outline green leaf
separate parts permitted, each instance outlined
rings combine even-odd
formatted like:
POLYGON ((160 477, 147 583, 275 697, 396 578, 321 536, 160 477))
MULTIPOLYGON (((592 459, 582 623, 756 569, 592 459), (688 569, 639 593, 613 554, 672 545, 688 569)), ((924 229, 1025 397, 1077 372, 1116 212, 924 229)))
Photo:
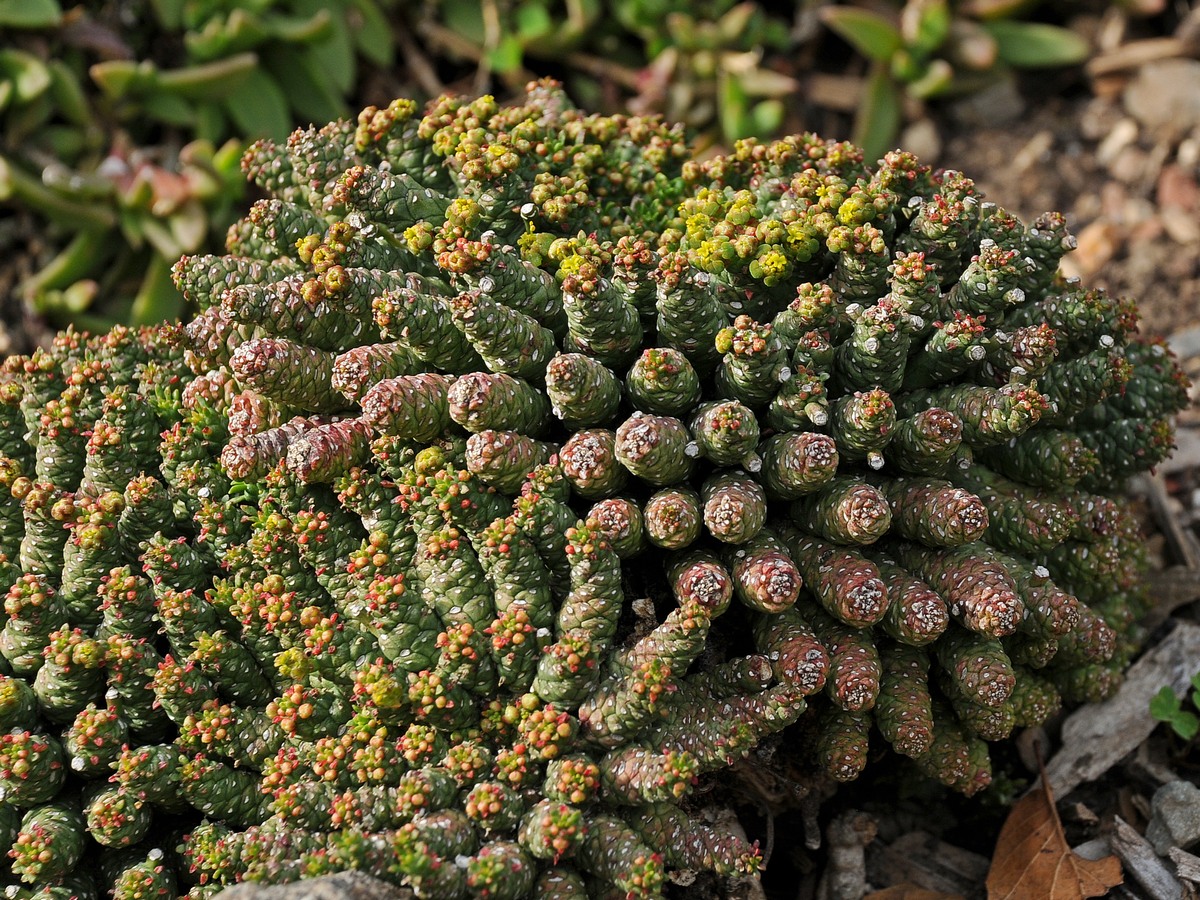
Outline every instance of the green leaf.
POLYGON ((223 105, 217 102, 201 103, 196 110, 196 123, 193 130, 197 138, 214 142, 218 141, 225 137, 230 131, 227 117, 223 110, 223 105))
POLYGON ((52 60, 49 64, 51 79, 50 92, 59 116, 74 125, 89 129, 93 124, 91 108, 78 76, 63 60, 52 60))
POLYGON ((475 0, 447 0, 441 7, 442 18, 446 27, 462 38, 477 46, 482 46, 486 38, 481 4, 475 0))
POLYGON ((718 93, 719 118, 723 137, 731 142, 747 136, 750 130, 750 125, 747 113, 748 98, 739 78, 722 70, 719 82, 718 93))
POLYGON ((107 60, 92 65, 88 70, 91 77, 104 93, 114 99, 122 99, 129 94, 144 91, 155 83, 157 76, 157 67, 150 61, 136 62, 132 60, 107 60))
POLYGON ((171 215, 167 220, 171 234, 184 253, 191 254, 199 251, 208 232, 209 224, 205 209, 198 199, 193 198, 184 203, 179 210, 171 215))
POLYGON ((278 140, 285 139, 292 127, 287 98, 271 76, 262 70, 255 70, 224 102, 224 108, 241 134, 247 137, 268 137, 278 140))
POLYGON ((394 48, 391 25, 373 0, 353 0, 352 4, 358 20, 351 23, 355 44, 359 52, 370 62, 379 67, 388 67, 394 62, 394 48))
POLYGON ((523 48, 520 39, 511 34, 507 34, 501 40, 499 44, 488 52, 486 57, 489 68, 493 71, 502 74, 510 74, 520 69, 523 58, 523 48))
POLYGON ((151 4, 154 8, 158 19, 165 30, 176 30, 182 26, 185 0, 152 0, 151 4))
POLYGON ((51 86, 51 74, 47 65, 34 55, 17 50, 0 50, 0 70, 13 84, 15 99, 20 102, 27 103, 46 91, 51 86))
POLYGON ((1091 52, 1088 42, 1075 31, 1043 23, 1004 20, 980 23, 982 28, 993 37, 997 44, 1000 59, 1015 67, 1024 68, 1038 68, 1076 65, 1086 60, 1091 52))
POLYGON ((1181 711, 1180 701, 1170 686, 1164 686, 1151 700, 1149 706, 1150 715, 1156 720, 1163 722, 1172 722, 1181 711))
POLYGON ((352 38, 343 18, 335 16, 331 22, 331 31, 318 42, 311 44, 305 52, 323 72, 338 94, 345 97, 353 87, 356 75, 356 62, 352 38))
POLYGON ((890 148, 895 140, 901 121, 903 99, 900 90, 890 77, 885 64, 877 63, 873 68, 867 87, 856 113, 852 141, 863 148, 867 160, 875 160, 890 148))
POLYGON ((909 0, 901 15, 901 28, 905 44, 917 55, 926 56, 940 48, 948 36, 951 22, 951 13, 946 0, 909 0))
POLYGON ((1200 692, 1200 672, 1191 677, 1190 682, 1192 686, 1195 691, 1200 692))
POLYGON ((759 102, 751 109, 751 117, 755 134, 764 137, 774 134, 782 125, 785 113, 785 108, 783 102, 777 99, 768 99, 759 102))
POLYGON ((324 77, 317 62, 307 53, 295 53, 293 48, 281 48, 275 47, 263 52, 266 68, 285 93, 297 124, 321 124, 329 122, 346 114, 345 105, 340 94, 336 92, 324 77))
POLYGON ((1195 714, 1181 710, 1171 722, 1171 725, 1176 734, 1183 739, 1189 741, 1193 739, 1200 731, 1200 719, 1195 714))
POLYGON ((821 20, 840 37, 869 59, 880 62, 887 61, 903 44, 899 29, 885 17, 875 13, 852 7, 827 7, 821 11, 821 20))
POLYGON ((955 72, 947 61, 940 59, 935 59, 930 61, 922 75, 908 83, 908 92, 911 96, 923 99, 931 98, 944 93, 952 86, 955 72))
POLYGON ((521 38, 526 41, 535 40, 548 34, 552 31, 554 23, 546 8, 544 0, 528 0, 517 7, 515 14, 517 31, 521 38))
POLYGON ((162 90, 195 100, 218 100, 227 97, 246 79, 253 73, 259 71, 259 61, 255 53, 241 53, 208 63, 190 65, 179 69, 160 70, 154 80, 154 85, 162 90))
POLYGON ((151 260, 140 288, 134 300, 129 322, 132 326, 156 324, 177 318, 184 307, 183 298, 175 286, 171 278, 171 266, 163 256, 155 255, 151 260))
POLYGON ((69 319, 89 308, 97 295, 97 283, 89 278, 77 282, 62 290, 47 290, 36 293, 30 298, 35 309, 44 315, 55 317, 63 314, 69 319))
POLYGON ((38 29, 54 27, 60 23, 62 16, 61 6, 55 0, 0 0, 0 26, 4 27, 38 29))
POLYGON ((189 100, 173 94, 165 93, 157 93, 145 98, 142 104, 143 111, 152 118, 158 121, 173 125, 185 127, 191 127, 195 121, 195 108, 189 100))

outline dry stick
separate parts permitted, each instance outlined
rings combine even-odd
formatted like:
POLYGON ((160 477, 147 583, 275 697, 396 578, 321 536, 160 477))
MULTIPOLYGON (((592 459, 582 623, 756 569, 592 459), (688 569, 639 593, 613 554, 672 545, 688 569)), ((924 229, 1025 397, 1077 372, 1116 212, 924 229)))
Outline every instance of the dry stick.
POLYGON ((1141 623, 1147 633, 1151 633, 1178 608, 1200 599, 1200 569, 1179 565, 1160 571, 1150 573, 1147 578, 1150 595, 1154 600, 1154 606, 1141 623))
POLYGON ((877 824, 871 816, 859 810, 849 810, 834 818, 827 830, 827 854, 828 862, 819 884, 817 892, 817 900, 844 900, 863 897, 867 888, 865 848, 876 837, 877 824))
POLYGON ((1141 485, 1145 487, 1155 517, 1177 559, 1190 569, 1200 569, 1200 542, 1187 530, 1181 524, 1171 509, 1163 475, 1157 472, 1152 476, 1140 478, 1141 485))
MULTIPOLYGON (((451 29, 432 21, 423 21, 416 28, 425 39, 437 48, 462 57, 479 65, 483 64, 486 53, 470 41, 460 36, 451 29)), ((523 66, 510 75, 514 81, 531 81, 537 77, 523 66)))
POLYGON ((564 58, 564 62, 571 67, 584 71, 599 78, 611 80, 622 87, 635 92, 641 90, 641 78, 637 70, 617 64, 604 58, 583 52, 577 51, 567 54, 564 58))
POLYGON ((1154 900, 1182 900, 1184 887, 1158 856, 1150 843, 1120 817, 1115 816, 1115 830, 1110 839, 1112 850, 1120 859, 1124 867, 1154 900))
POLYGON ((1062 746, 1046 767, 1048 780, 1056 798, 1065 798, 1077 786, 1100 776, 1144 740, 1158 724, 1149 715, 1149 700, 1166 684, 1178 694, 1182 693, 1196 669, 1195 662, 1200 656, 1200 625, 1178 620, 1173 631, 1157 646, 1151 649, 1129 669, 1124 682, 1116 695, 1100 704, 1089 704, 1072 713, 1064 723, 1062 746))
POLYGON ((423 90, 431 96, 438 96, 447 92, 446 86, 440 79, 428 58, 413 39, 409 30, 405 28, 397 28, 395 32, 397 40, 405 57, 409 69, 423 90))
POLYGON ((1168 850, 1168 856, 1175 864, 1178 877, 1195 885, 1200 884, 1200 858, 1175 846, 1168 850))

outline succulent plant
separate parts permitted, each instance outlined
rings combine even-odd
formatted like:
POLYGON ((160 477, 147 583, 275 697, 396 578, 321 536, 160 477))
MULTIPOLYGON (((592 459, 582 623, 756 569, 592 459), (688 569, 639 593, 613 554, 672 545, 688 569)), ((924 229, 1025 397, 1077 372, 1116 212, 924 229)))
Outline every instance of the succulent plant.
POLYGON ((934 173, 900 152, 869 166, 854 147, 809 136, 739 144, 732 154, 693 162, 680 130, 653 118, 585 116, 551 82, 534 83, 515 106, 445 96, 421 113, 407 100, 252 150, 244 168, 270 197, 230 230, 228 255, 181 258, 173 277, 200 312, 187 326, 60 335, 49 348, 5 362, 0 390, 0 472, 11 496, 0 508, 6 622, 0 633, 0 789, 14 877, 55 893, 207 897, 233 881, 281 882, 351 868, 410 886, 419 897, 658 896, 671 867, 746 876, 762 863, 756 845, 694 813, 693 792, 781 732, 775 751, 818 777, 853 779, 886 743, 926 774, 971 794, 989 782, 988 741, 1044 719, 1058 705, 1111 692, 1134 646, 1142 561, 1137 525, 1114 491, 1128 474, 1163 459, 1187 384, 1163 345, 1135 337, 1129 307, 1054 274, 1071 240, 1058 216, 1016 229, 957 172, 934 173), (956 314, 972 316, 971 341, 985 353, 938 363, 956 314), (1059 351, 1033 367, 1022 328, 1052 322, 1038 340, 1059 351))

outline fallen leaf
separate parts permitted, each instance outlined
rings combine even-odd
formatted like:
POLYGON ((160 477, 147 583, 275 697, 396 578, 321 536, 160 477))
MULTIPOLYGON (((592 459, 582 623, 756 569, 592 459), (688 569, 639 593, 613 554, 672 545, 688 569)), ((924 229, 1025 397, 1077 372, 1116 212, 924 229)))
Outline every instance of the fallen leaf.
POLYGON ((865 895, 863 900, 964 900, 961 894, 950 894, 931 890, 909 883, 896 885, 865 895))
POLYGON ((1111 888, 1124 882, 1118 857, 1110 855, 1099 860, 1089 860, 1075 854, 1067 843, 1043 767, 1042 785, 1033 790, 1014 805, 1000 833, 986 883, 988 900, 1018 900, 1035 897, 1051 900, 1078 900, 1103 896, 1111 888))

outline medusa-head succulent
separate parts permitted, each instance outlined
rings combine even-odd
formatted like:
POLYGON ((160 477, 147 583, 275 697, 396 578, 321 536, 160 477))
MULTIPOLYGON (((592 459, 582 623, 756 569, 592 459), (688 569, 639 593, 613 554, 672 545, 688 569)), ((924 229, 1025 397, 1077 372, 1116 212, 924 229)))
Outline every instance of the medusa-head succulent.
POLYGON ((353 867, 406 885, 422 897, 657 896, 671 867, 735 875, 757 870, 757 846, 694 815, 691 793, 780 731, 789 761, 843 780, 860 774, 872 740, 914 760, 917 769, 969 793, 988 783, 987 742, 1044 719, 1058 704, 1111 691, 1129 654, 1138 602, 1139 538, 1127 510, 1107 492, 1167 453, 1185 382, 1162 345, 1135 337, 1132 307, 1055 275, 1072 241, 1056 215, 1022 227, 955 172, 934 173, 900 152, 868 166, 854 147, 803 135, 692 162, 680 131, 652 119, 582 115, 553 84, 537 83, 517 105, 443 97, 421 115, 405 101, 253 151, 245 170, 270 195, 229 232, 228 255, 180 259, 174 277, 199 312, 188 326, 90 337, 67 331, 48 349, 6 362, 0 393, 0 472, 12 498, 0 507, 6 621, 0 635, 1 789, 13 875, 33 885, 203 897, 233 881, 285 881, 353 867))

